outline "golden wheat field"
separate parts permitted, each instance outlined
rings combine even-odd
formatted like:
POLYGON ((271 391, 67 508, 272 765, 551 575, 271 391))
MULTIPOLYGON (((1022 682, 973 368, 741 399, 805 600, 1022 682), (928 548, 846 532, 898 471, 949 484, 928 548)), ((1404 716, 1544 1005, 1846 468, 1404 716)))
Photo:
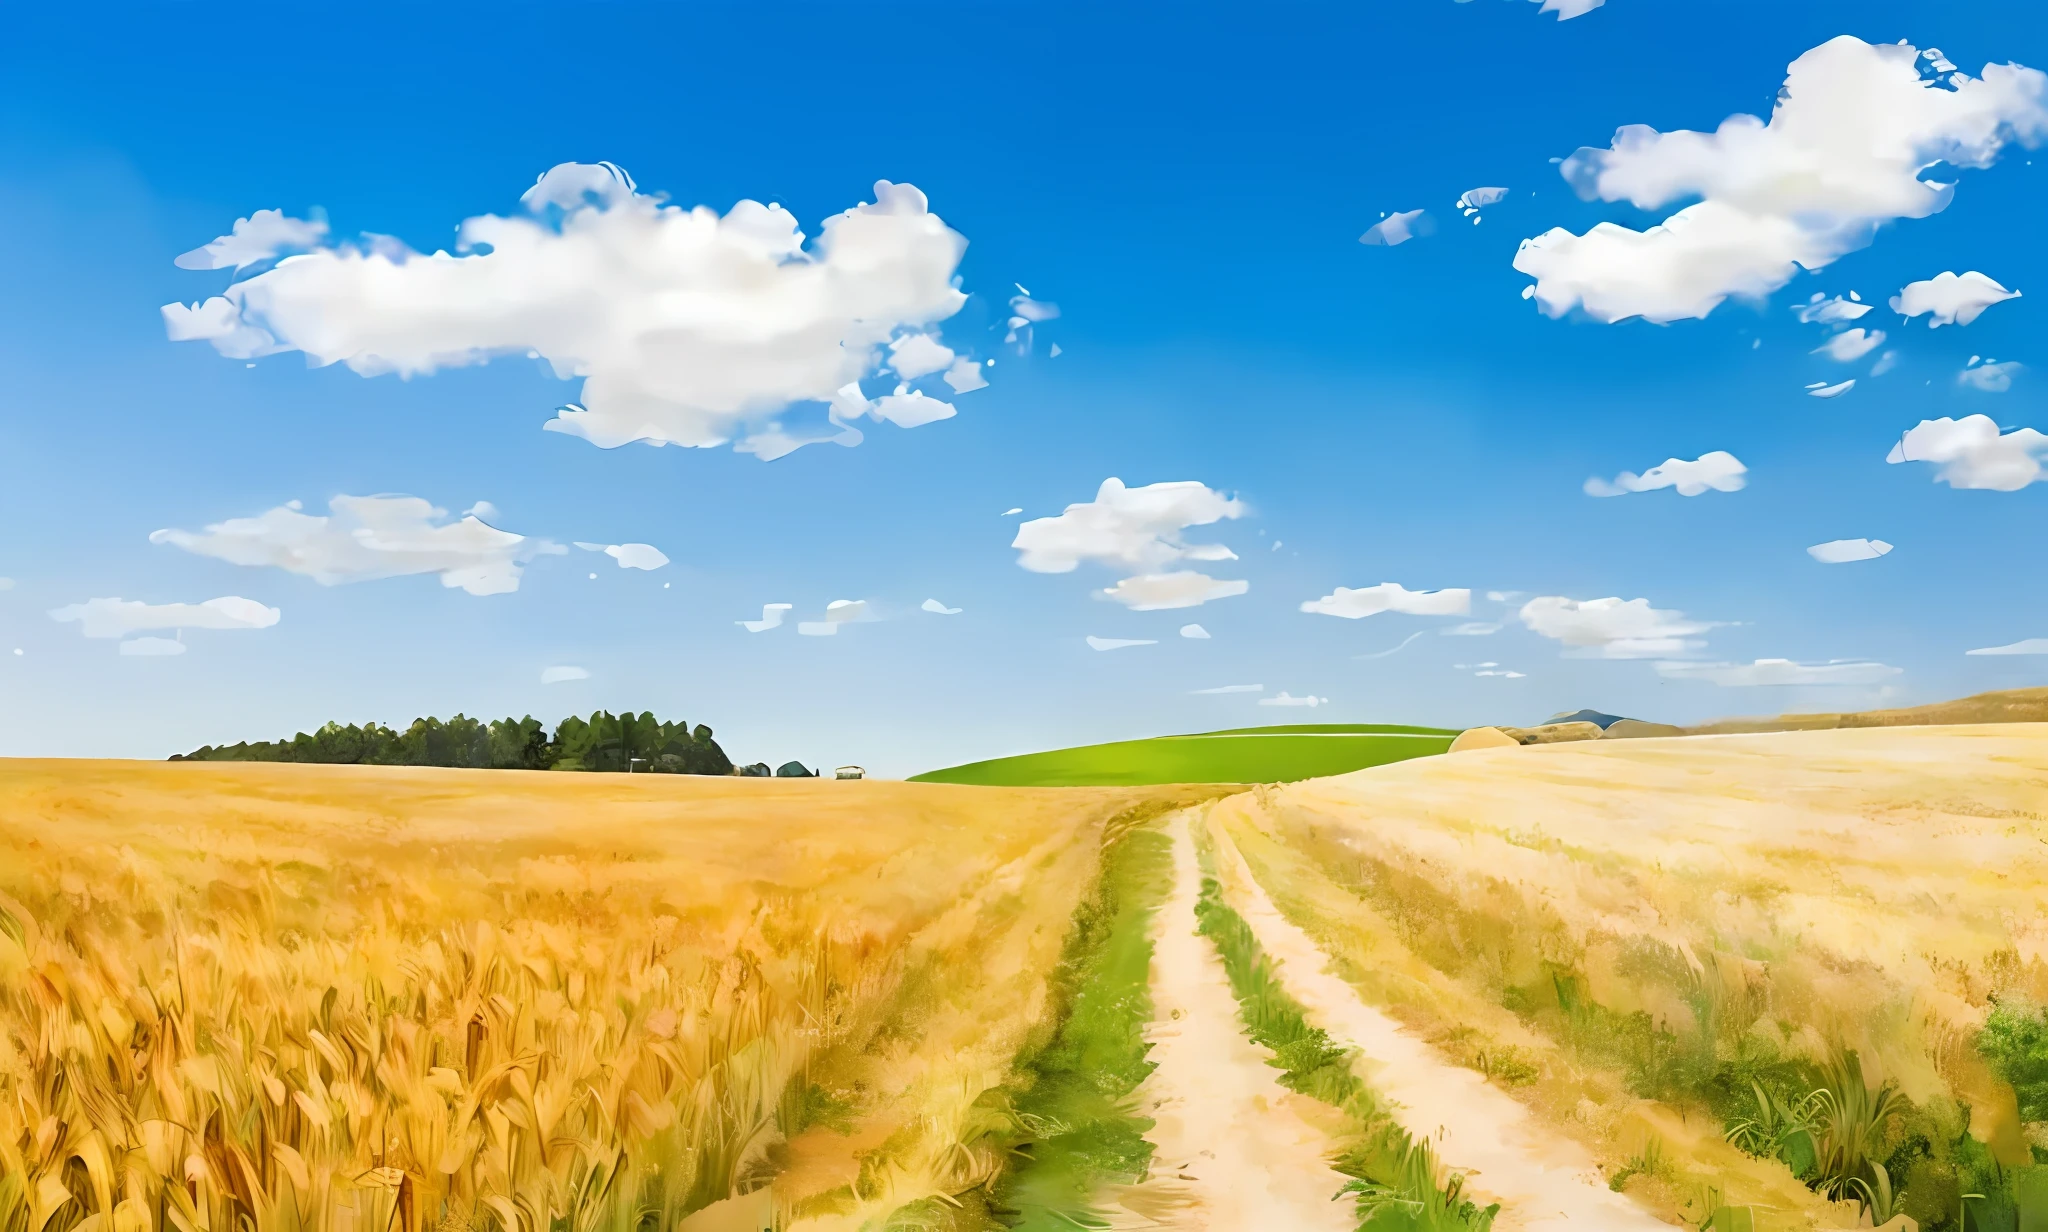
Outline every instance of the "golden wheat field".
POLYGON ((997 1082, 1040 1012, 1046 980, 1111 818, 1148 797, 1119 791, 1021 792, 900 785, 289 766, 12 762, 0 777, 0 1223, 12 1230, 315 1228, 349 1232, 491 1225, 509 1230, 673 1224, 686 1213, 752 1190, 820 1227, 844 1226, 984 1179, 994 1161, 962 1145, 971 1104, 997 1082))
POLYGON ((2048 1213, 2048 725, 2012 724, 1585 742, 1453 753, 1280 788, 1047 789, 229 764, 0 762, 0 1232, 598 1232, 602 1230, 932 1232, 1083 1227, 1218 1232, 1916 1228, 2022 1232, 2048 1213))

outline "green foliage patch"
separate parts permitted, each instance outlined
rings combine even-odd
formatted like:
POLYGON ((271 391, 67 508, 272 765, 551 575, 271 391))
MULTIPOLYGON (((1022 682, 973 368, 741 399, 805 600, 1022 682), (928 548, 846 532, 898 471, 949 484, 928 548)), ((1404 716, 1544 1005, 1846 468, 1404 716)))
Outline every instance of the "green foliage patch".
POLYGON ((1295 725, 1165 737, 1083 746, 965 764, 914 776, 911 781, 993 786, 1135 786, 1174 783, 1247 783, 1284 782, 1347 773, 1373 766, 1445 752, 1457 733, 1447 730, 1388 725, 1295 725))
POLYGON ((657 720, 651 713, 614 715, 600 710, 586 719, 570 715, 559 723, 552 735, 533 717, 484 721, 458 714, 449 720, 418 718, 402 732, 373 722, 360 726, 330 722, 312 733, 300 733, 288 740, 204 747, 170 760, 279 762, 621 772, 629 771, 715 775, 731 774, 733 766, 707 726, 657 720))

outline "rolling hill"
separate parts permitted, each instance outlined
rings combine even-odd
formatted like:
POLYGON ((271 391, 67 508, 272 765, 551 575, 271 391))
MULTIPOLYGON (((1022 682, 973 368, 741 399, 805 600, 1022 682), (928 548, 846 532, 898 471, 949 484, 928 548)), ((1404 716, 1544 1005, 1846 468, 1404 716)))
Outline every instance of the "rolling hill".
POLYGON ((964 764, 913 776, 910 781, 988 786, 1137 786, 1173 783, 1243 783, 1288 782, 1338 774, 1447 751, 1456 731, 1400 725, 1311 724, 1235 729, 1075 747, 964 764))

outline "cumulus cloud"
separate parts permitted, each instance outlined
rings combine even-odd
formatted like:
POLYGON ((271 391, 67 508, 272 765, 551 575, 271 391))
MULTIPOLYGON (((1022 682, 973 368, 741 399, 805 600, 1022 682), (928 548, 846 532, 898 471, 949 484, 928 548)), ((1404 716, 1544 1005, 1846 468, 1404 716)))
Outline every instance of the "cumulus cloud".
POLYGON ((1331 595, 1301 603, 1300 610, 1306 613, 1321 614, 1356 620, 1389 611, 1415 615, 1464 615, 1470 613, 1470 589, 1448 589, 1428 591, 1411 591, 1397 583, 1384 582, 1374 586, 1356 589, 1338 586, 1331 595))
POLYGON ((1956 488, 2014 492, 2042 478, 2042 460, 2048 456, 2048 436, 2028 427, 2001 434, 1995 421, 1984 415, 1970 415, 1959 420, 1945 417, 1921 422, 1903 436, 1886 457, 1887 463, 1928 462, 1937 467, 1935 479, 1956 488))
POLYGON ((1302 707, 1314 708, 1328 703, 1329 699, 1315 696, 1295 697, 1283 690, 1281 693, 1273 697, 1260 699, 1258 704, 1263 706, 1302 707))
POLYGON ((2015 361, 1999 362, 1980 362, 1974 360, 1958 373, 1958 384, 1984 392, 1998 393, 2008 391, 2011 387, 2014 374, 2022 370, 2023 365, 2015 361))
POLYGON ((1359 242, 1369 246, 1397 246, 1413 238, 1427 236, 1434 233, 1434 224, 1425 210, 1418 209, 1386 215, 1360 236, 1359 242))
POLYGON ((757 620, 745 620, 734 622, 752 633, 760 633, 780 627, 784 620, 785 614, 793 609, 793 603, 770 603, 763 605, 761 618, 757 620))
MULTIPOLYGON (((743 200, 726 213, 667 205, 610 164, 563 164, 548 171, 522 199, 525 215, 481 215, 460 224, 455 252, 416 253, 387 237, 331 245, 297 219, 250 221, 198 252, 217 265, 276 250, 290 223, 306 252, 233 283, 220 297, 162 309, 171 339, 207 341, 224 355, 242 360, 297 349, 317 365, 344 363, 361 375, 419 375, 508 355, 537 355, 562 379, 582 379, 580 397, 544 426, 608 448, 635 442, 709 448, 768 432, 771 445, 747 450, 767 459, 814 440, 859 440, 767 428, 773 416, 798 403, 830 404, 841 388, 875 373, 886 357, 914 368, 935 355, 936 341, 915 342, 966 302, 954 278, 967 241, 929 210, 926 196, 910 185, 877 182, 874 200, 828 218, 812 240, 782 206, 743 200)), ((883 419, 886 405, 863 408, 883 419)))
POLYGON ((1204 640, 1209 640, 1212 636, 1203 626, 1197 623, 1191 623, 1181 627, 1179 631, 1181 637, 1189 639, 1204 640))
POLYGON ((90 638, 119 638, 138 632, 171 629, 201 629, 230 630, 267 628, 279 623, 280 610, 240 596, 224 596, 196 604, 176 603, 156 605, 117 598, 97 598, 51 610, 49 614, 55 621, 80 623, 83 636, 90 638))
POLYGON ((560 545, 499 530, 472 515, 447 523, 447 512, 418 497, 387 495, 359 497, 344 495, 331 499, 327 516, 307 515, 297 500, 253 517, 232 519, 207 526, 202 533, 168 528, 151 533, 150 541, 240 565, 277 567, 327 585, 423 574, 438 575, 444 587, 459 588, 473 595, 508 593, 518 588, 525 564, 537 555, 566 552, 560 545))
POLYGON ((187 647, 182 641, 158 637, 141 637, 119 642, 118 653, 123 656, 162 657, 181 655, 187 652, 187 647))
POLYGON ((1868 685, 1901 674, 1903 669, 1871 661, 1841 660, 1809 664, 1778 658, 1765 658, 1749 664, 1668 662, 1658 664, 1658 672, 1667 678, 1701 680, 1725 687, 1744 687, 1810 685, 1868 685))
POLYGON ((2030 638, 2004 645, 1970 650, 1965 652, 1968 656, 2039 655, 2048 655, 2048 638, 2030 638))
POLYGON ((1085 640, 1090 647, 1099 652, 1139 646, 1156 645, 1158 641, 1151 639, 1125 639, 1105 638, 1089 635, 1085 640))
POLYGON ((1961 275, 1946 270, 1931 279, 1909 283, 1890 302, 1891 309, 1908 319, 1928 314, 1930 329, 1948 324, 1969 325, 1991 305, 2020 297, 2022 292, 2010 290, 1978 271, 1969 271, 1961 275))
POLYGON ((1883 343, 1886 336, 1883 330, 1866 330, 1860 326, 1837 333, 1810 353, 1822 354, 1838 362, 1855 362, 1883 343))
POLYGON ((1824 298, 1821 292, 1814 292, 1807 304, 1793 306, 1793 311, 1802 323, 1835 324, 1855 320, 1872 310, 1872 306, 1862 302, 1853 290, 1847 300, 1839 296, 1824 298))
POLYGON ((943 379, 956 395, 986 388, 989 384, 982 372, 982 366, 967 358, 958 358, 947 370, 943 379))
POLYGON ((1682 612, 1652 608, 1646 599, 1623 600, 1617 597, 1578 601, 1559 596, 1539 596, 1528 601, 1518 612, 1523 625, 1538 635, 1562 643, 1573 657, 1636 659, 1681 655, 1704 645, 1693 637, 1714 626, 1686 619, 1682 612))
POLYGON ((1814 545, 1805 550, 1816 561, 1827 564, 1847 563, 1880 558, 1893 550, 1893 544, 1880 540, 1860 538, 1836 540, 1814 545))
POLYGON ((1746 466, 1726 451, 1711 451, 1692 461, 1671 458, 1639 475, 1624 471, 1611 482, 1590 477, 1582 487, 1586 494, 1597 497, 1614 497, 1628 494, 1675 487, 1681 496, 1694 497, 1709 491, 1734 492, 1746 486, 1746 466))
POLYGON ((1142 575, 1123 579, 1114 586, 1100 591, 1101 596, 1122 604, 1136 611, 1164 610, 1197 606, 1212 600, 1244 594, 1249 590, 1249 581, 1216 579, 1196 571, 1176 571, 1165 573, 1142 575))
POLYGON ((901 379, 910 380, 947 369, 956 360, 955 352, 938 341, 936 335, 920 332, 903 334, 889 344, 889 366, 901 379))
MULTIPOLYGON (((669 558, 651 545, 638 543, 607 545, 594 543, 578 542, 574 546, 587 551, 601 552, 612 557, 621 568, 651 571, 663 567, 669 563, 669 558)), ((477 513, 473 507, 472 514, 477 513)))
POLYGON ((921 605, 921 610, 926 612, 944 615, 953 615, 960 614, 963 609, 955 607, 949 607, 937 600, 928 598, 921 605))
POLYGON ((1524 294, 1553 318, 1577 309, 1604 323, 1639 316, 1658 323, 1706 316, 1730 296, 1762 299, 1803 270, 1816 270, 1868 245, 1884 222, 1928 216, 1947 207, 1955 186, 1922 176, 1936 162, 1973 170, 1992 166, 2008 142, 2034 146, 2048 129, 2047 76, 2017 65, 1989 65, 1978 79, 1953 71, 1924 74, 1915 47, 1871 44, 1843 35, 1807 52, 1791 64, 1768 123, 1747 113, 1731 116, 1714 132, 1660 132, 1640 124, 1621 128, 1609 149, 1582 149, 1562 162, 1562 175, 1588 200, 1624 201, 1650 211, 1690 197, 1699 199, 1643 232, 1603 221, 1581 236, 1559 228, 1523 242, 1513 267, 1537 280, 1524 294))
POLYGON ((1218 695, 1263 692, 1264 688, 1263 684, 1240 684, 1201 689, 1191 691, 1191 695, 1218 695))
POLYGON ((545 667, 540 674, 540 681, 543 685, 589 679, 589 671, 579 666, 567 665, 545 667))
POLYGON ((1225 561, 1238 558, 1223 544, 1185 544, 1181 534, 1186 529, 1244 516, 1244 503, 1193 481, 1166 482, 1130 489, 1114 476, 1103 481, 1093 502, 1069 504, 1060 515, 1021 522, 1011 546, 1020 552, 1019 566, 1040 573, 1070 573, 1082 560, 1154 570, 1182 560, 1225 561))
POLYGON ((272 261, 285 254, 313 249, 324 241, 329 227, 324 221, 289 218, 278 209, 257 210, 249 217, 236 220, 229 233, 177 257, 174 262, 177 267, 189 270, 245 269, 251 266, 272 261))

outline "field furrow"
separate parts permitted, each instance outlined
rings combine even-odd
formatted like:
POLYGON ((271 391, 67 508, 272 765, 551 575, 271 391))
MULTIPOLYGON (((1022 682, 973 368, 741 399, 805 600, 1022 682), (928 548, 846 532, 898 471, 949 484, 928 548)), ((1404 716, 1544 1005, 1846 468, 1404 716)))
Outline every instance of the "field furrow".
POLYGON ((1445 1166, 1464 1174, 1469 1192, 1503 1204, 1495 1228, 1545 1230, 1566 1228, 1620 1232, 1644 1232, 1671 1227, 1607 1187, 1590 1158, 1573 1144, 1536 1126, 1522 1106, 1471 1069, 1453 1065, 1390 1017, 1362 1001, 1348 983, 1330 971, 1328 959, 1311 938, 1278 911, 1220 827, 1212 832, 1225 899, 1250 927, 1266 953, 1278 962, 1285 988, 1306 1009, 1309 1022, 1327 1032, 1337 1044, 1356 1049, 1355 1069, 1361 1079, 1389 1102, 1392 1118, 1414 1136, 1433 1141, 1445 1166))
POLYGON ((1315 1101, 1281 1087, 1267 1053, 1245 1037, 1228 978, 1212 944, 1195 931, 1200 879, 1185 812, 1168 823, 1174 844, 1174 889, 1156 925, 1151 993, 1158 1016, 1148 1035, 1155 1069, 1138 1093, 1155 1126, 1147 1138, 1156 1146, 1150 1178, 1112 1195, 1114 1227, 1186 1229, 1190 1232, 1256 1232, 1281 1228, 1296 1232, 1350 1232, 1349 1207, 1331 1200, 1348 1179, 1329 1166, 1334 1118, 1315 1101))

